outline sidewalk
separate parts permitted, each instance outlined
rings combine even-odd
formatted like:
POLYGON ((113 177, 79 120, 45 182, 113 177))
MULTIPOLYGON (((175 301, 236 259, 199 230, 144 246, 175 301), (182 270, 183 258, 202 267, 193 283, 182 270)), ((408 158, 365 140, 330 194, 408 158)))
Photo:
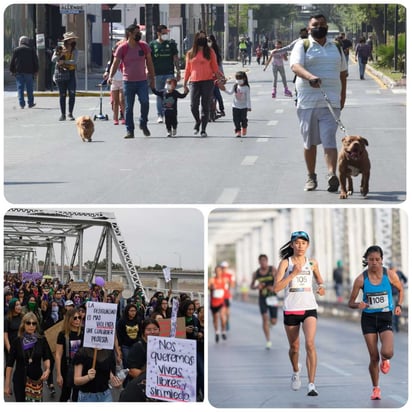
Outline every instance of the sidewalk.
MULTIPOLYGON (((100 96, 100 90, 98 86, 101 82, 103 73, 101 70, 94 69, 88 73, 87 80, 87 91, 86 88, 86 80, 84 71, 77 72, 77 89, 76 96, 100 96)), ((366 66, 366 71, 370 72, 370 74, 378 78, 389 88, 402 88, 406 87, 406 77, 397 82, 391 79, 369 65, 366 66)), ((4 72, 4 91, 12 92, 16 92, 15 79, 5 67, 4 72)), ((48 90, 46 91, 35 91, 35 96, 58 96, 58 92, 57 89, 53 91, 48 90)), ((224 61, 222 65, 229 67, 237 64, 237 61, 224 61)), ((109 96, 110 94, 107 86, 103 86, 103 96, 109 96)), ((182 71, 182 79, 184 75, 184 68, 182 71)))

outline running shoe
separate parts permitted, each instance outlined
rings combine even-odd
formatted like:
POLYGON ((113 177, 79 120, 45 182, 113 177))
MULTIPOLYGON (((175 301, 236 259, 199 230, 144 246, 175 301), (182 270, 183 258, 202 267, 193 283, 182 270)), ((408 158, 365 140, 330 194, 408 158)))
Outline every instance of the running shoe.
POLYGON ((381 391, 379 387, 374 387, 372 393, 371 397, 369 398, 372 400, 380 400, 381 398, 381 391))
POLYGON ((219 336, 217 333, 215 336, 215 342, 218 343, 219 341, 219 336))
POLYGON ((124 118, 122 119, 121 120, 121 124, 124 125, 126 124, 126 122, 124 118))
POLYGON ((390 370, 390 361, 386 359, 387 360, 382 360, 381 364, 380 365, 380 369, 382 373, 387 374, 390 370))
POLYGON ((198 135, 199 133, 200 126, 200 122, 197 122, 194 127, 194 135, 198 135))
POLYGON ((328 189, 327 187, 328 192, 335 192, 338 190, 339 186, 339 180, 335 174, 333 173, 332 173, 328 175, 328 189))
POLYGON ((167 133, 167 137, 171 137, 172 136, 171 131, 168 131, 167 133))
POLYGON ((222 339, 225 340, 227 339, 227 337, 225 333, 222 333, 222 339))
POLYGON ((68 115, 68 119, 72 121, 76 120, 75 119, 72 113, 69 113, 68 115))
POLYGON ((269 350, 270 350, 272 346, 272 342, 271 341, 267 341, 266 344, 266 349, 269 350))
POLYGON ((287 88, 285 88, 284 92, 285 96, 290 97, 292 97, 292 92, 287 88))
POLYGON ((299 368, 298 372, 293 372, 291 380, 291 388, 296 391, 300 389, 301 385, 300 374, 301 369, 301 365, 299 364, 298 363, 298 368, 299 368))
POLYGON ((247 132, 247 128, 242 128, 241 132, 242 134, 242 136, 246 136, 247 132))
POLYGON ((163 117, 162 116, 158 116, 157 123, 160 123, 158 124, 163 123, 163 117))
POLYGON ((304 187, 304 190, 307 191, 312 191, 316 189, 317 187, 317 178, 316 174, 311 174, 307 176, 309 177, 308 178, 304 187))
POLYGON ((59 121, 65 121, 66 120, 66 116, 65 115, 61 115, 59 119, 59 121))
POLYGON ((276 98, 276 88, 273 88, 272 91, 272 98, 276 98))
POLYGON ((201 131, 201 137, 207 137, 207 135, 206 131, 201 131))
POLYGON ((235 133, 236 138, 237 137, 241 137, 241 132, 239 131, 235 133))
POLYGON ((127 132, 126 136, 123 137, 126 139, 132 138, 136 137, 133 135, 135 134, 131 132, 127 132))
POLYGON ((318 393, 314 384, 313 383, 309 383, 308 386, 308 391, 307 395, 310 396, 318 396, 318 393))
POLYGON ((119 125, 119 121, 115 120, 114 121, 114 125, 119 125))
POLYGON ((176 127, 175 129, 174 127, 172 130, 172 136, 175 137, 176 137, 177 131, 176 127))

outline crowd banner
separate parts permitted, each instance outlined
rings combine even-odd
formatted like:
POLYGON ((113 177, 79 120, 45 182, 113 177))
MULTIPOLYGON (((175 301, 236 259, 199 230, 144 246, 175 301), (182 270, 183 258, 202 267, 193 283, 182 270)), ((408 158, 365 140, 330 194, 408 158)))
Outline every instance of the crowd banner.
POLYGON ((186 331, 185 318, 183 317, 178 317, 176 320, 174 335, 175 336, 171 336, 172 326, 172 321, 170 318, 157 320, 159 321, 158 322, 160 327, 160 336, 167 337, 186 338, 186 331))
POLYGON ((154 336, 148 336, 147 355, 146 390, 146 396, 150 398, 166 401, 177 402, 196 402, 196 340, 154 336))

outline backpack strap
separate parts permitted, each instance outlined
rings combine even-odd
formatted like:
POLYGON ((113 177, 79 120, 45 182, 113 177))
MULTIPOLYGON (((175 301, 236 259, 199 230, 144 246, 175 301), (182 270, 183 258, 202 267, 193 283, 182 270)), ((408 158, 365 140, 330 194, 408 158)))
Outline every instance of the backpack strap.
MULTIPOLYGON (((305 53, 306 53, 310 45, 310 40, 308 38, 306 38, 304 39, 303 40, 304 49, 305 53)), ((342 54, 343 48, 342 50, 342 45, 337 41, 334 40, 333 42, 336 46, 341 54, 342 54)))

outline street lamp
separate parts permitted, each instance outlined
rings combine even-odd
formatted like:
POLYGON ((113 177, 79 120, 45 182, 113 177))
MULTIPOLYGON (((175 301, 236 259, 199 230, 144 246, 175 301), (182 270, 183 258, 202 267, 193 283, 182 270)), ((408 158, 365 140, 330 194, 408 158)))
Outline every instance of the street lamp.
POLYGON ((177 252, 172 252, 178 256, 178 268, 182 269, 182 261, 181 254, 177 252))

